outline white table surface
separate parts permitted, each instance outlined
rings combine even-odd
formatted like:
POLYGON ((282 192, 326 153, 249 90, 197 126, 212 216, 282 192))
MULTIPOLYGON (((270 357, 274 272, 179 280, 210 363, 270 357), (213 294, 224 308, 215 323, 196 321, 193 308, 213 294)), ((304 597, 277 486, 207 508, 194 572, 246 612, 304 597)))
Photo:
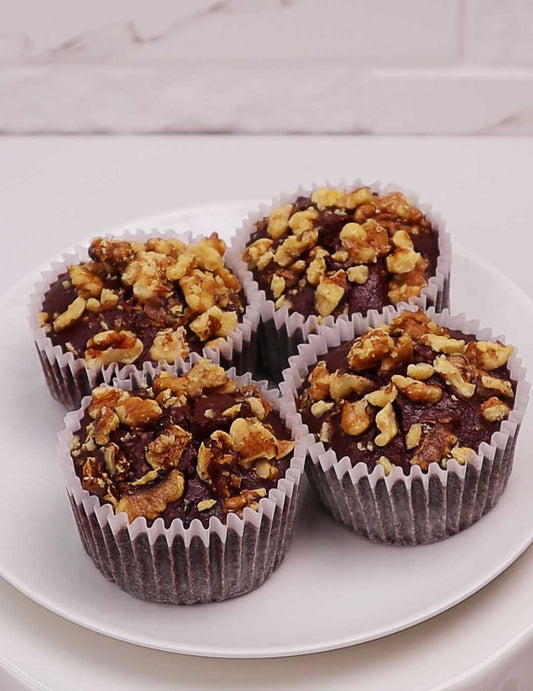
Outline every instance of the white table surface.
MULTIPOLYGON (((166 137, 0 137, 0 234, 3 241, 0 280, 2 293, 29 270, 76 241, 134 219, 183 206, 248 198, 266 198, 316 180, 350 178, 391 181, 415 190, 441 212, 453 237, 463 246, 498 267, 533 298, 533 199, 530 169, 533 159, 533 138, 335 137, 174 136, 166 137)), ((533 673, 528 644, 521 649, 509 644, 533 624, 533 552, 532 548, 495 581, 463 603, 429 621, 389 637, 347 649, 301 657, 265 660, 224 660, 189 657, 137 647, 93 633, 47 612, 0 579, 0 688, 7 691, 40 687, 61 691, 93 689, 96 683, 117 691, 184 689, 356 689, 389 690, 502 688, 531 689, 533 673)))

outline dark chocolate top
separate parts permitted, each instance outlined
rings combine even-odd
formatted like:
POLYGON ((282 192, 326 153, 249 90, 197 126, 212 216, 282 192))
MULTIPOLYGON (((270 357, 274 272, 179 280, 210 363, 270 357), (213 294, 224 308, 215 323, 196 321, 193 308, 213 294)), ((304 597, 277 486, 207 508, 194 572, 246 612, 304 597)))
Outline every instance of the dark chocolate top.
POLYGON ((94 239, 89 250, 90 261, 72 266, 53 283, 45 296, 40 317, 42 326, 53 343, 84 359, 88 366, 104 366, 112 362, 141 365, 145 360, 173 362, 180 357, 185 358, 192 352, 200 352, 206 346, 216 347, 236 326, 245 309, 244 295, 239 281, 223 264, 225 245, 214 232, 209 238, 189 246, 176 239, 151 239, 144 243, 94 239))
POLYGON ((102 385, 93 391, 92 400, 82 420, 80 430, 73 440, 71 453, 76 473, 85 489, 113 506, 116 512, 125 511, 132 522, 137 516, 145 516, 149 525, 161 515, 167 528, 175 518, 181 518, 186 526, 196 517, 207 527, 210 517, 217 516, 223 523, 230 511, 241 515, 245 507, 258 508, 258 503, 287 471, 294 446, 287 428, 254 384, 237 388, 222 368, 202 359, 183 377, 162 374, 154 380, 152 387, 130 393, 102 385))
POLYGON ((310 198, 300 197, 293 203, 282 206, 257 223, 243 256, 260 287, 277 307, 286 306, 290 312, 298 312, 307 317, 315 313, 321 317, 359 312, 363 313, 418 296, 430 277, 435 274, 438 256, 438 234, 421 212, 401 194, 396 192, 380 196, 363 187, 351 192, 327 188, 318 188, 310 198))
POLYGON ((316 438, 335 451, 338 457, 348 456, 354 465, 362 461, 372 470, 379 463, 387 475, 396 464, 407 474, 412 465, 419 465, 425 472, 433 461, 446 468, 448 459, 454 458, 463 465, 471 452, 476 453, 481 442, 488 441, 512 409, 515 387, 505 366, 514 348, 495 342, 476 341, 472 336, 442 328, 420 311, 402 313, 387 326, 370 330, 358 338, 331 349, 313 369, 300 391, 298 406, 304 420, 316 438))

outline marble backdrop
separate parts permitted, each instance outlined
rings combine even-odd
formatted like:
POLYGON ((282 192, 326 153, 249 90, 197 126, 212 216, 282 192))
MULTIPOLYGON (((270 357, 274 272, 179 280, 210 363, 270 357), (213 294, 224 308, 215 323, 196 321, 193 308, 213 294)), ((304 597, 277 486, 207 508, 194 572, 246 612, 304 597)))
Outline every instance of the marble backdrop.
POLYGON ((6 0, 0 4, 0 133, 69 132, 204 132, 449 133, 533 133, 533 0, 150 0, 45 0, 6 0))

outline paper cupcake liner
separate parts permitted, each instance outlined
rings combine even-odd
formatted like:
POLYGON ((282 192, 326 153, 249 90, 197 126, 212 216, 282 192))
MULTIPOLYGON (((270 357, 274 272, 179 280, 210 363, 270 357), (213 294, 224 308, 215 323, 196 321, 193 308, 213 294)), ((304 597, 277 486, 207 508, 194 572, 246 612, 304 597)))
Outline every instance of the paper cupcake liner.
MULTIPOLYGON (((306 318, 300 313, 290 313, 287 307, 276 308, 274 302, 266 297, 265 291, 259 290, 258 285, 249 271, 253 286, 261 297, 259 304, 260 318, 258 345, 258 368, 271 378, 277 381, 281 380, 281 372, 287 365, 288 358, 297 353, 298 345, 306 340, 309 334, 316 333, 319 327, 316 315, 311 315, 306 318)), ((413 201, 416 207, 422 211, 433 227, 438 230, 439 246, 439 256, 435 275, 429 278, 427 286, 423 288, 419 297, 410 298, 409 302, 425 309, 433 306, 437 312, 449 307, 451 252, 451 240, 441 216, 428 204, 420 203, 416 193, 393 184, 384 185, 377 181, 368 186, 374 193, 385 194, 396 191, 400 192, 413 201)), ((284 193, 273 199, 271 203, 261 205, 258 211, 250 214, 232 240, 231 248, 242 262, 242 255, 251 236, 256 230, 255 223, 269 215, 271 211, 282 205, 290 203, 300 196, 310 196, 320 185, 316 183, 309 188, 299 187, 296 193, 284 193)), ((366 184, 358 179, 348 184, 344 180, 334 184, 327 181, 325 185, 345 189, 355 189, 366 184)), ((331 315, 322 321, 323 326, 334 324, 336 320, 331 315)))
MULTIPOLYGON (((300 482, 306 456, 306 444, 301 441, 296 444, 291 462, 283 479, 260 500, 258 511, 245 507, 242 518, 230 512, 225 525, 216 517, 211 518, 207 528, 196 518, 185 528, 182 519, 175 519, 167 529, 160 517, 149 527, 143 516, 129 523, 126 513, 115 514, 110 504, 101 504, 97 497, 84 490, 75 472, 69 447, 91 398, 85 397, 80 410, 66 414, 65 429, 59 433, 58 448, 70 503, 83 547, 101 573, 131 595, 148 601, 177 604, 192 604, 224 600, 244 594, 260 586, 281 563, 290 542, 297 507, 300 482)), ((294 437, 303 438, 300 421, 294 416, 292 403, 279 396, 279 391, 268 389, 265 382, 254 382, 279 413, 294 437)), ((129 391, 150 384, 161 369, 147 363, 143 374, 131 366, 113 381, 115 386, 129 391)), ((167 368, 173 374, 187 372, 201 357, 193 353, 188 363, 177 363, 167 368)), ((233 367, 226 373, 241 386, 253 383, 250 373, 238 377, 233 367)))
MULTIPOLYGON (((313 440, 309 447, 310 461, 307 466, 307 473, 324 506, 334 519, 361 535, 373 541, 391 544, 423 544, 442 540, 471 526, 495 505, 506 486, 512 467, 514 450, 519 430, 528 401, 529 385, 525 380, 525 371, 515 351, 508 364, 511 377, 517 384, 513 410, 488 443, 481 443, 476 456, 462 466, 454 458, 448 461, 446 470, 433 462, 425 474, 419 466, 413 466, 406 476, 400 467, 394 467, 387 476, 379 464, 370 473, 365 463, 360 462, 353 466, 348 456, 339 458, 333 449, 326 450, 323 444, 313 440)), ((403 309, 414 311, 417 307, 405 305, 399 308, 386 308, 382 313, 370 312, 365 319, 359 316, 340 318, 335 325, 321 328, 317 335, 310 335, 309 343, 299 347, 300 355, 291 358, 289 367, 284 372, 284 381, 280 387, 285 396, 294 398, 298 389, 310 370, 329 349, 354 338, 384 322, 389 323, 403 309)), ((494 340, 490 329, 481 330, 478 321, 467 321, 465 315, 452 315, 446 310, 438 315, 432 307, 427 313, 440 326, 474 335, 479 340, 494 340)), ((310 432, 304 424, 301 431, 304 436, 310 432)), ((497 339, 504 342, 504 336, 497 339)))
MULTIPOLYGON (((52 396, 70 410, 79 407, 82 398, 90 393, 95 386, 101 383, 109 383, 114 375, 124 366, 114 363, 104 368, 98 367, 87 367, 83 358, 75 356, 58 345, 54 345, 38 322, 38 315, 41 311, 45 295, 53 282, 71 265, 88 260, 88 242, 62 255, 61 259, 52 263, 51 269, 42 273, 41 278, 34 286, 34 291, 30 298, 29 309, 29 323, 47 385, 52 396)), ((235 253, 228 250, 224 256, 225 265, 239 278, 248 304, 242 317, 235 330, 228 335, 225 342, 219 347, 221 363, 229 367, 234 365, 239 373, 253 370, 257 359, 257 334, 259 322, 259 312, 257 304, 260 299, 254 287, 250 288, 247 270, 242 261, 235 261, 235 253)), ((114 233, 112 237, 143 242, 152 237, 173 238, 188 244, 200 241, 205 236, 153 229, 149 231, 138 230, 134 231, 125 230, 120 233, 114 233)), ((202 355, 212 355, 215 351, 211 348, 203 348, 202 355)), ((165 368, 167 363, 161 360, 158 364, 165 368)))

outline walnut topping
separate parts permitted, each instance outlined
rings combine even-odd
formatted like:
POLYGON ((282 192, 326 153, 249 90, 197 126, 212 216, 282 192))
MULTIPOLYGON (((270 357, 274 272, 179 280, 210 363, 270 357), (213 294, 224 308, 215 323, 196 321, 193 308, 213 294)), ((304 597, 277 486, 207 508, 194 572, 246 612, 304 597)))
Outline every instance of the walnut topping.
POLYGON ((201 512, 208 510, 215 506, 217 502, 216 499, 210 499, 206 500, 203 500, 198 503, 197 506, 198 511, 201 512))
POLYGON ((192 312, 201 313, 206 311, 215 304, 216 288, 216 282, 214 276, 210 273, 202 271, 198 269, 194 269, 191 273, 180 279, 179 283, 187 303, 192 312))
POLYGON ((370 242, 367 231, 363 226, 356 223, 350 222, 344 226, 339 236, 343 247, 349 254, 352 260, 358 264, 366 264, 374 262, 377 258, 377 254, 376 250, 370 242))
POLYGON ((292 235, 286 238, 281 245, 279 245, 274 255, 274 260, 279 266, 286 267, 290 265, 293 261, 299 257, 306 251, 312 248, 316 243, 318 239, 318 231, 313 228, 309 228, 296 235, 292 235))
POLYGON ((410 400, 417 403, 436 403, 442 399, 442 391, 441 387, 429 385, 411 378, 398 375, 394 375, 391 380, 397 388, 410 400))
POLYGON ((114 270, 118 272, 125 268, 129 262, 135 258, 136 254, 135 250, 130 242, 122 241, 113 241, 100 238, 93 240, 89 249, 89 255, 93 260, 107 264, 114 270))
POLYGON ((514 394, 511 382, 507 380, 505 380, 495 377, 489 376, 491 375, 481 374, 481 381, 484 387, 488 389, 492 389, 497 391, 501 394, 507 397, 512 398, 514 397, 514 394))
POLYGON ((345 272, 340 270, 330 277, 326 276, 320 280, 315 293, 315 306, 319 314, 324 317, 332 313, 335 309, 344 295, 346 289, 345 272))
POLYGON ((84 298, 98 298, 102 291, 104 285, 101 279, 86 266, 82 265, 74 265, 69 267, 69 272, 72 284, 75 286, 79 295, 84 298))
POLYGON ((70 327, 78 320, 79 320, 85 311, 86 303, 85 299, 81 297, 78 297, 68 306, 69 307, 54 320, 53 325, 56 332, 62 331, 70 327))
POLYGON ((446 334, 445 330, 429 318, 421 309, 415 312, 404 311, 390 323, 390 329, 391 333, 401 332, 405 332, 414 340, 418 340, 425 334, 431 333, 440 334, 446 334))
POLYGON ((324 401, 316 401, 311 407, 311 413, 316 417, 321 417, 327 412, 333 408, 334 404, 333 402, 327 403, 324 401))
POLYGON ((411 236, 405 230, 401 230, 394 233, 392 237, 392 242, 395 247, 408 250, 413 248, 413 242, 411 236))
POLYGON ((388 403, 392 403, 396 398, 397 394, 397 389, 392 382, 385 386, 370 393, 366 394, 365 399, 372 405, 376 407, 384 408, 388 403))
POLYGON ((318 218, 318 212, 312 206, 304 211, 297 212, 292 215, 288 223, 289 226, 295 235, 302 233, 302 232, 313 228, 313 221, 318 218))
POLYGON ((91 312, 101 312, 115 307, 119 300, 119 296, 111 290, 104 288, 101 292, 99 300, 93 297, 88 299, 86 305, 86 309, 91 312))
POLYGON ((168 424, 156 438, 147 445, 145 455, 148 462, 154 470, 164 469, 167 470, 172 467, 177 467, 179 461, 183 452, 192 439, 192 434, 188 432, 178 425, 172 424, 168 424))
POLYGON ((236 512, 241 514, 244 508, 248 507, 258 510, 258 500, 261 498, 266 496, 266 488, 260 488, 252 490, 243 490, 239 495, 226 499, 223 505, 223 509, 226 513, 231 512, 236 512))
POLYGON ((212 475, 217 465, 223 466, 232 464, 234 462, 233 447, 233 441, 230 435, 221 430, 217 430, 211 434, 209 440, 202 442, 198 450, 197 461, 197 471, 199 478, 213 487, 213 482, 212 475))
POLYGON ((246 466, 251 462, 259 458, 271 459, 276 458, 278 451, 278 441, 270 428, 259 421, 252 418, 237 418, 232 423, 229 434, 232 440, 234 448, 240 456, 239 462, 246 466))
POLYGON ((369 268, 364 265, 357 265, 347 269, 346 274, 348 281, 361 285, 365 284, 368 280, 369 276, 369 268))
POLYGON ((469 361, 478 367, 487 371, 491 371, 500 367, 506 364, 513 351, 513 347, 504 345, 499 343, 479 341, 479 342, 471 341, 466 348, 465 355, 469 361))
POLYGON ((410 427, 405 437, 406 450, 410 450, 417 447, 420 442, 422 435, 422 425, 419 423, 413 423, 410 427))
POLYGON ((511 410, 510 406, 505 403, 496 397, 492 397, 481 403, 482 415, 485 420, 491 423, 503 420, 503 419, 507 418, 511 410))
POLYGON ((308 380, 310 384, 309 389, 309 394, 312 400, 321 400, 325 398, 329 395, 330 378, 330 374, 326 367, 324 362, 319 362, 309 375, 308 380))
POLYGON ((175 330, 169 329, 162 330, 157 333, 150 349, 150 358, 156 361, 163 360, 173 364, 178 358, 187 358, 189 354, 189 348, 186 339, 186 332, 185 328, 181 326, 175 330))
POLYGON ((270 213, 268 220, 268 225, 267 230, 268 234, 271 238, 276 239, 282 235, 287 230, 289 218, 292 212, 292 204, 287 204, 276 209, 270 213))
POLYGON ((367 430, 372 422, 372 418, 367 411, 367 402, 364 400, 359 400, 353 403, 349 402, 344 402, 342 409, 341 422, 341 427, 344 432, 351 436, 359 436, 367 430))
POLYGON ((449 355, 454 354, 462 354, 465 350, 465 341, 455 339, 445 336, 433 334, 426 334, 421 337, 420 342, 431 347, 432 350, 449 355))
POLYGON ((392 463, 389 460, 386 456, 383 455, 379 457, 379 459, 375 462, 379 465, 382 466, 384 470, 384 474, 387 476, 392 471, 393 467, 392 463))
POLYGON ((387 256, 386 261, 388 272, 396 274, 405 274, 412 271, 421 257, 420 253, 416 252, 413 249, 399 248, 391 255, 387 256))
POLYGON ((376 437, 375 440, 376 445, 381 447, 389 444, 399 431, 395 412, 392 403, 387 403, 377 414, 375 419, 376 425, 380 432, 376 437))
POLYGON ((261 459, 255 463, 254 469, 256 473, 261 479, 268 480, 276 480, 278 476, 278 471, 276 467, 270 462, 266 460, 261 459))
POLYGON ((463 447, 456 445, 451 449, 450 453, 453 458, 461 465, 465 465, 466 462, 475 455, 475 451, 468 447, 463 447))
POLYGON ((110 433, 118 428, 120 422, 118 417, 112 409, 105 407, 100 408, 99 412, 95 420, 94 433, 94 439, 98 445, 104 446, 108 444, 110 440, 109 437, 110 433))
POLYGON ((425 273, 427 266, 427 261, 420 255, 413 269, 405 273, 395 273, 390 283, 390 288, 388 292, 388 296, 392 303, 396 304, 403 301, 407 301, 412 297, 418 297, 422 289, 427 283, 425 273))
POLYGON ((111 330, 98 333, 91 338, 87 343, 85 354, 85 361, 88 367, 99 366, 105 366, 111 363, 131 364, 143 353, 143 343, 132 332, 124 330, 117 331, 111 330))
POLYGON ((460 394, 466 398, 470 398, 474 395, 476 388, 475 384, 469 382, 464 379, 460 370, 450 362, 450 361, 444 354, 434 360, 433 365, 437 373, 442 375, 445 380, 451 387, 454 392, 460 394))
POLYGON ((322 254, 318 254, 310 263, 306 273, 307 280, 311 286, 317 286, 326 274, 326 264, 324 256, 322 254))
POLYGON ((122 496, 116 507, 116 513, 123 511, 126 512, 130 521, 132 521, 139 516, 143 516, 152 521, 161 514, 171 502, 177 501, 183 494, 185 487, 185 482, 183 474, 178 469, 172 469, 168 475, 153 485, 145 486, 131 494, 127 494, 122 496))
POLYGON ((284 277, 276 274, 275 273, 272 277, 270 286, 274 297, 276 299, 281 296, 285 289, 286 283, 284 277))
POLYGON ((408 365, 407 370, 407 375, 413 379, 421 381, 424 381, 430 378, 434 373, 434 368, 430 364, 426 363, 413 363, 408 365))
POLYGON ((346 398, 353 393, 359 394, 363 394, 370 390, 373 385, 372 381, 364 377, 347 373, 336 373, 332 374, 329 380, 329 393, 332 399, 336 401, 346 398))
POLYGON ((431 430, 424 436, 415 453, 410 460, 411 465, 419 465, 424 470, 428 469, 430 463, 435 462, 439 463, 450 451, 456 441, 456 437, 452 433, 450 424, 437 422, 431 430))
POLYGON ((132 428, 145 426, 158 420, 162 414, 162 410, 155 400, 148 398, 144 399, 139 397, 131 395, 116 406, 116 412, 122 424, 132 428))
POLYGON ((351 367, 356 370, 363 370, 372 368, 393 351, 395 345, 393 339, 384 331, 377 329, 364 334, 355 341, 348 355, 348 361, 351 367))
POLYGON ((243 259, 247 263, 249 270, 259 265, 262 256, 269 251, 273 243, 272 239, 266 238, 262 238, 257 240, 247 247, 243 255, 243 259))
POLYGON ((41 312, 39 313, 38 314, 38 321, 40 326, 43 327, 47 325, 49 318, 49 314, 46 312, 41 312))

